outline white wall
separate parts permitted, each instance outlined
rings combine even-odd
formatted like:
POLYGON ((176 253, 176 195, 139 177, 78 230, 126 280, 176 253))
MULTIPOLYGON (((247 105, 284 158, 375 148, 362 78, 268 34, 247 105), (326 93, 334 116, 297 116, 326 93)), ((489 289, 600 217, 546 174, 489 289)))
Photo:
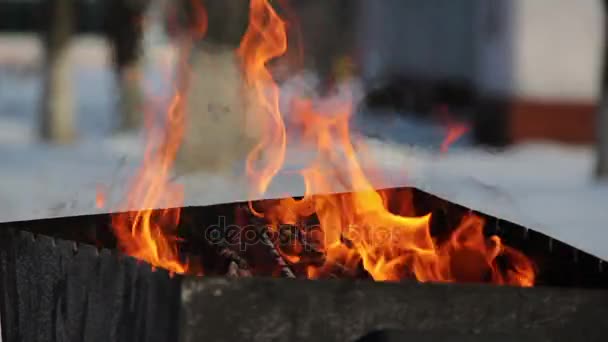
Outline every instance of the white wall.
POLYGON ((487 92, 497 92, 529 99, 579 101, 594 101, 598 92, 603 34, 603 14, 600 0, 499 0, 499 11, 505 15, 499 19, 503 29, 498 37, 490 40, 485 33, 484 20, 491 12, 486 1, 480 1, 478 23, 479 27, 478 44, 479 61, 477 72, 478 85, 487 92))

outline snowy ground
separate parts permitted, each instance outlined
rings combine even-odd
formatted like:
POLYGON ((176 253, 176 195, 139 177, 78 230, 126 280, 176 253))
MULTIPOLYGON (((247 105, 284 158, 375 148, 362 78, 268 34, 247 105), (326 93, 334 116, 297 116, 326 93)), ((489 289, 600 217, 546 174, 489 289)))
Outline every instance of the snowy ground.
MULTIPOLYGON (((89 38, 79 39, 73 48, 75 89, 78 101, 78 124, 81 137, 77 145, 60 147, 40 144, 35 139, 35 116, 40 90, 39 47, 34 39, 0 37, 0 221, 8 221, 90 213, 118 209, 122 191, 141 158, 141 139, 135 136, 113 136, 109 134, 114 110, 113 77, 108 68, 105 45, 101 41, 89 38), (111 193, 106 209, 95 208, 96 191, 101 186, 111 193)), ((594 153, 587 147, 572 147, 541 143, 517 146, 505 152, 495 154, 466 147, 455 148, 445 155, 439 155, 437 148, 442 131, 438 128, 398 120, 390 122, 365 122, 359 125, 386 135, 387 142, 368 138, 369 152, 376 161, 374 167, 386 176, 377 186, 414 185, 437 195, 472 208, 513 221, 553 236, 608 260, 608 185, 594 184, 590 178, 594 153), (425 142, 421 145, 404 144, 410 142, 425 142)), ((245 179, 229 179, 221 175, 196 174, 181 178, 186 187, 186 205, 197 205, 246 199, 245 179)), ((303 187, 297 179, 280 178, 267 196, 281 196, 287 194, 301 194, 303 187)))

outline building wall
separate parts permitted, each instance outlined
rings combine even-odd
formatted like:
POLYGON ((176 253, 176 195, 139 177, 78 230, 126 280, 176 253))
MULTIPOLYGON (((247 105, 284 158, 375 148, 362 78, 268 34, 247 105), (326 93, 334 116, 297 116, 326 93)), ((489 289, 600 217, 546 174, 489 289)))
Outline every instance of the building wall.
POLYGON ((575 101, 594 101, 598 93, 600 60, 603 35, 603 13, 600 0, 516 0, 515 5, 515 32, 516 84, 516 95, 537 98, 556 98, 575 101))
POLYGON ((599 91, 603 36, 603 12, 601 0, 493 0, 479 3, 476 22, 478 61, 476 75, 478 89, 493 105, 489 107, 482 106, 477 118, 478 128, 476 133, 486 141, 493 144, 496 140, 514 142, 530 140, 555 140, 574 143, 592 143, 595 139, 595 105, 599 91))
POLYGON ((484 96, 502 97, 507 96, 511 93, 513 88, 514 50, 515 41, 514 30, 514 15, 513 0, 497 0, 489 1, 479 0, 475 7, 474 31, 475 51, 477 55, 474 73, 476 85, 484 96))
POLYGON ((542 101, 594 102, 598 92, 601 49, 603 34, 603 13, 600 0, 494 0, 493 2, 481 1, 478 7, 477 31, 479 60, 477 74, 477 82, 482 91, 542 101))
POLYGON ((358 42, 364 77, 371 79, 385 76, 387 74, 398 73, 434 79, 455 78, 472 79, 475 62, 473 31, 474 6, 477 0, 448 1, 444 0, 377 0, 373 1, 361 0, 358 20, 361 24, 358 42))

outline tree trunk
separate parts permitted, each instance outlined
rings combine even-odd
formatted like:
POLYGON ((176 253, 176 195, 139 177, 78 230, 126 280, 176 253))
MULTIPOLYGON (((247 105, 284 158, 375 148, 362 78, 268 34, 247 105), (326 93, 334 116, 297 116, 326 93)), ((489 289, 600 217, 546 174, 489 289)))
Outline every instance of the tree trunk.
POLYGON ((249 0, 207 0, 203 3, 208 12, 209 28, 204 40, 191 56, 192 66, 192 79, 188 94, 186 128, 185 136, 176 161, 176 171, 181 174, 199 171, 219 172, 228 175, 237 170, 236 165, 243 162, 254 141, 252 125, 247 123, 247 90, 243 80, 241 67, 235 53, 247 26, 249 0))
POLYGON ((597 151, 596 174, 597 179, 608 179, 608 94, 606 94, 606 90, 602 90, 602 98, 599 105, 597 116, 597 151))
POLYGON ((136 129, 141 125, 143 118, 141 84, 141 55, 143 32, 143 16, 150 0, 108 0, 108 5, 105 23, 107 35, 111 43, 118 82, 120 109, 120 120, 117 128, 121 131, 136 129))
POLYGON ((243 79, 233 50, 212 45, 201 49, 195 53, 193 62, 191 86, 188 93, 186 128, 183 144, 180 149, 176 163, 176 170, 181 174, 190 172, 203 171, 220 172, 224 174, 230 174, 238 162, 243 161, 250 147, 246 138, 246 101, 243 91, 243 79))
POLYGON ((306 68, 314 70, 321 81, 321 92, 325 92, 331 88, 335 64, 341 57, 353 55, 353 51, 355 35, 355 26, 356 2, 348 0, 316 0, 312 1, 293 2, 294 7, 299 16, 303 40, 306 68))
POLYGON ((48 0, 47 5, 48 20, 44 36, 45 57, 44 96, 42 102, 42 106, 40 122, 40 135, 43 140, 58 143, 67 143, 72 141, 75 135, 74 118, 74 100, 72 94, 72 89, 68 51, 69 43, 73 28, 74 8, 71 0, 48 0))
POLYGON ((138 60, 117 69, 120 108, 120 119, 118 127, 118 131, 127 131, 136 129, 141 126, 143 119, 143 96, 141 86, 141 70, 140 61, 138 60))
POLYGON ((608 179, 608 0, 603 0, 604 20, 604 35, 603 60, 601 80, 601 91, 597 115, 597 148, 596 177, 600 179, 608 179))

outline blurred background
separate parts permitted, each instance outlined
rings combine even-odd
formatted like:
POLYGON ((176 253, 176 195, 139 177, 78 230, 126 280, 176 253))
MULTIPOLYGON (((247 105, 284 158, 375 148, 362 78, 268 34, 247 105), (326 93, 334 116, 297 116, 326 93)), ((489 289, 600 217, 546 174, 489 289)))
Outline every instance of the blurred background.
MULTIPOLYGON (((412 184, 459 203, 539 229, 551 231, 578 247, 601 254, 606 235, 588 236, 584 242, 568 241, 580 235, 573 226, 601 234, 607 222, 608 189, 601 179, 608 174, 608 112, 601 105, 607 79, 605 75, 606 5, 603 0, 461 0, 282 0, 272 2, 288 22, 290 48, 285 56, 271 65, 286 98, 296 92, 322 97, 338 95, 343 84, 358 89, 352 130, 369 144, 368 152, 385 174, 383 185, 412 184), (455 126, 459 137, 447 151, 440 146, 455 126)), ((0 0, 0 221, 88 213, 115 207, 111 198, 114 191, 116 203, 143 155, 141 130, 145 109, 163 106, 171 92, 171 71, 179 54, 176 42, 196 17, 196 6, 189 0, 0 0)), ((249 136, 241 76, 234 54, 247 25, 248 0, 204 0, 209 16, 209 33, 197 45, 191 57, 193 78, 188 105, 188 121, 184 145, 177 163, 177 176, 185 179, 187 203, 194 204, 237 199, 245 194, 239 189, 227 190, 231 164, 241 161, 248 148, 241 136, 249 136)), ((285 111, 289 129, 298 130, 285 111)))

